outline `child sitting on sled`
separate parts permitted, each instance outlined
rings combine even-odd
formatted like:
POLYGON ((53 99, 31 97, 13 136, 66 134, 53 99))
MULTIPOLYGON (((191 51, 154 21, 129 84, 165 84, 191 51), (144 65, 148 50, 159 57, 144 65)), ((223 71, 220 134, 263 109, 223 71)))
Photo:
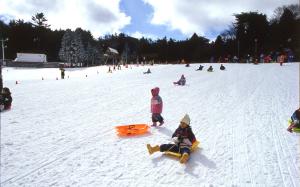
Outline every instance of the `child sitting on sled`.
POLYGON ((150 74, 151 72, 150 68, 147 68, 149 69, 145 72, 143 73, 146 74, 150 74))
POLYGON ((206 70, 209 72, 213 72, 213 67, 212 66, 208 66, 210 67, 206 70))
POLYGON ((163 106, 163 102, 161 97, 159 95, 159 89, 160 88, 156 87, 152 89, 151 90, 152 97, 151 100, 151 104, 152 122, 153 122, 152 126, 156 126, 157 121, 158 122, 160 123, 159 126, 163 125, 164 124, 164 120, 162 116, 161 115, 163 106))
POLYGON ((225 67, 222 63, 220 66, 220 70, 225 70, 225 67))
POLYGON ((292 129, 295 128, 300 128, 300 120, 299 122, 300 118, 300 108, 298 109, 292 114, 291 118, 291 122, 290 126, 286 129, 290 132, 292 132, 292 129))
POLYGON ((175 84, 184 86, 182 85, 185 85, 186 81, 186 77, 185 79, 184 75, 182 75, 179 81, 175 82, 173 83, 175 84))
POLYGON ((150 144, 147 144, 147 148, 150 155, 157 151, 164 152, 169 151, 181 154, 180 163, 186 163, 189 158, 190 153, 191 151, 191 147, 192 145, 196 140, 195 136, 190 126, 190 119, 188 114, 186 114, 180 122, 179 126, 173 134, 172 139, 174 143, 157 145, 152 147, 150 144))

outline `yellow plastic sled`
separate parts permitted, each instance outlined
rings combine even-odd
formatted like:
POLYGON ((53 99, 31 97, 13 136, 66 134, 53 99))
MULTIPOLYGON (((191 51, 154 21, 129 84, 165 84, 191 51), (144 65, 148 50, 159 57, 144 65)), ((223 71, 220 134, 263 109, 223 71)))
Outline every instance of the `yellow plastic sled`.
MULTIPOLYGON (((164 154, 177 157, 179 158, 182 156, 180 155, 182 154, 169 151, 165 151, 167 152, 164 152, 164 154)), ((198 147, 200 144, 201 143, 197 140, 192 144, 191 151, 191 152, 195 151, 198 147)))

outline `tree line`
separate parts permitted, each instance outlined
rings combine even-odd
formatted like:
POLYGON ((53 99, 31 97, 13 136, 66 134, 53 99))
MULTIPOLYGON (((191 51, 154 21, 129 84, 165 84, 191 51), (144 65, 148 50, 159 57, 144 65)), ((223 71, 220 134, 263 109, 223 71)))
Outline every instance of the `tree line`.
POLYGON ((38 53, 43 53, 47 55, 48 61, 63 61, 75 64, 79 63, 83 66, 97 65, 105 62, 104 54, 107 48, 110 47, 117 49, 123 62, 132 62, 148 60, 153 60, 161 62, 177 62, 183 58, 187 61, 206 62, 212 57, 227 57, 232 58, 234 55, 240 59, 246 58, 250 55, 257 58, 261 54, 284 53, 286 49, 292 50, 297 61, 300 59, 300 14, 299 5, 280 6, 275 10, 273 18, 268 20, 266 15, 258 12, 244 12, 235 14, 235 22, 224 31, 217 36, 216 40, 211 42, 206 38, 195 33, 191 37, 184 40, 167 39, 167 37, 160 39, 154 40, 147 38, 136 39, 123 33, 106 35, 97 39, 93 38, 92 34, 88 31, 78 28, 74 32, 69 29, 65 30, 51 30, 44 13, 38 13, 32 16, 32 22, 26 22, 23 20, 11 20, 7 25, 4 21, 0 20, 0 38, 10 38, 6 43, 5 54, 6 59, 14 59, 19 52, 38 53))

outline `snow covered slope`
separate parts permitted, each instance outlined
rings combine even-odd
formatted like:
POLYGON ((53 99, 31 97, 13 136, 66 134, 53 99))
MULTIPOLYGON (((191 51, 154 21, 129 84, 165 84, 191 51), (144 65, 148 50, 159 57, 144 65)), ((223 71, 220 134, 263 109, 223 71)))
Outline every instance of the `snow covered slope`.
MULTIPOLYGON (((66 80, 55 80, 60 74, 59 69, 19 69, 3 68, 4 85, 11 89, 13 100, 12 110, 1 114, 1 186, 144 186, 198 186, 300 186, 299 168, 300 154, 299 149, 300 137, 286 131, 287 121, 292 113, 299 105, 299 63, 288 63, 281 67, 277 64, 226 64, 226 71, 219 71, 219 64, 213 64, 214 72, 195 71, 200 64, 193 64, 188 68, 183 65, 158 65, 151 67, 152 74, 142 74, 150 67, 144 66, 124 68, 111 74, 106 73, 109 67, 98 67, 66 70, 66 80), (186 113, 190 115, 192 128, 197 138, 201 143, 201 148, 192 154, 188 163, 184 165, 180 164, 177 159, 168 157, 160 153, 149 155, 146 148, 147 142, 153 145, 170 142, 170 137, 179 124, 180 120, 186 113), (166 120, 163 127, 151 128, 151 132, 142 136, 123 138, 116 136, 114 126, 133 123, 151 123, 150 104, 151 94, 150 89, 156 86, 160 87, 160 94, 164 102, 163 116, 166 120), (187 86, 173 86, 172 82, 178 80, 183 73, 187 79, 187 86)), ((204 64, 206 70, 209 64, 204 64)))

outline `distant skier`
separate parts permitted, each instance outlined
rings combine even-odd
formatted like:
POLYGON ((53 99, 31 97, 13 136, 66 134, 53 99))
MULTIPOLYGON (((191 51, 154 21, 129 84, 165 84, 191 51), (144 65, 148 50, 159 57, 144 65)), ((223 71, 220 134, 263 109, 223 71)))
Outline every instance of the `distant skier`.
POLYGON ((220 70, 225 70, 225 66, 222 64, 221 63, 220 70))
POLYGON ((164 124, 164 119, 161 115, 163 107, 163 103, 162 99, 159 95, 159 89, 160 88, 156 87, 152 89, 151 90, 152 97, 151 100, 151 104, 152 122, 153 122, 152 126, 157 126, 157 122, 161 123, 158 125, 160 126, 164 124))
POLYGON ((12 100, 11 93, 9 89, 10 88, 5 87, 2 90, 1 94, 0 92, 0 111, 9 110, 11 108, 12 100))
POLYGON ((197 71, 202 71, 202 70, 204 66, 200 65, 198 69, 195 70, 197 71))
POLYGON ((110 65, 107 73, 112 73, 112 72, 110 65))
POLYGON ((151 72, 149 67, 148 69, 145 73, 144 71, 144 74, 150 74, 151 72))
POLYGON ((179 126, 173 134, 172 137, 172 141, 175 143, 156 145, 152 147, 150 144, 147 144, 147 148, 150 155, 157 151, 164 152, 169 151, 181 154, 180 163, 186 163, 189 158, 190 153, 192 144, 196 141, 196 138, 190 126, 190 119, 188 114, 186 114, 180 122, 179 126))
POLYGON ((300 128, 300 108, 298 109, 292 114, 291 119, 291 123, 289 127, 286 129, 290 132, 292 132, 292 129, 295 128, 300 128))
POLYGON ((181 78, 176 82, 172 82, 176 85, 176 84, 179 85, 184 86, 186 83, 186 79, 184 75, 182 74, 181 78))
POLYGON ((212 66, 208 66, 210 67, 206 70, 209 72, 213 72, 213 67, 212 66))
POLYGON ((65 75, 65 69, 63 68, 60 69, 61 73, 61 79, 64 79, 65 75))

